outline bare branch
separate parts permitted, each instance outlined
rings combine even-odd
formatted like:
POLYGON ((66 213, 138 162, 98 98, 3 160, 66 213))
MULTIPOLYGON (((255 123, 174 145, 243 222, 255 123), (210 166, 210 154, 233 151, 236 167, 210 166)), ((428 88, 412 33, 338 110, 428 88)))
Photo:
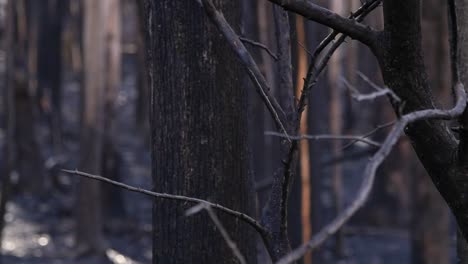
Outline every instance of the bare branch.
MULTIPOLYGON (((288 134, 283 137, 289 140, 290 144, 285 144, 284 140, 281 140, 281 156, 287 156, 282 169, 273 175, 273 183, 269 198, 264 210, 262 217, 262 222, 267 229, 272 233, 272 246, 267 246, 269 252, 273 260, 277 260, 289 251, 287 239, 287 200, 288 194, 290 187, 291 179, 294 173, 291 169, 297 161, 294 157, 290 155, 291 150, 295 151, 298 141, 291 141, 288 134)), ((289 21, 288 12, 278 6, 273 6, 273 12, 275 23, 275 34, 277 43, 279 58, 278 66, 279 82, 279 90, 281 97, 281 104, 287 112, 290 121, 288 129, 292 133, 296 133, 299 125, 297 122, 294 101, 291 58, 290 28, 289 21)))
MULTIPOLYGON (((375 147, 381 147, 381 144, 370 139, 368 139, 362 136, 348 135, 333 135, 325 134, 323 135, 303 135, 293 136, 289 135, 289 138, 293 140, 302 140, 306 139, 311 140, 352 140, 362 142, 375 147)), ((268 131, 264 133, 267 135, 281 137, 286 137, 286 135, 281 133, 270 131, 268 131)))
POLYGON ((362 207, 366 201, 372 188, 375 177, 376 170, 387 156, 398 141, 401 135, 408 124, 421 120, 434 119, 442 119, 446 120, 453 119, 461 115, 466 107, 467 99, 462 83, 456 83, 456 91, 458 100, 454 108, 447 110, 431 109, 418 111, 407 114, 401 117, 395 124, 392 130, 387 137, 382 146, 374 155, 366 167, 364 173, 364 178, 356 198, 351 204, 330 223, 314 236, 309 242, 294 250, 289 254, 284 257, 277 262, 279 264, 291 263, 299 259, 309 250, 317 247, 322 244, 325 240, 335 233, 356 213, 358 209, 362 207))
POLYGON ((379 90, 383 89, 382 88, 370 80, 366 75, 359 71, 357 71, 358 76, 373 88, 378 91, 379 90))
MULTIPOLYGON (((296 155, 298 148, 298 141, 293 141, 288 150, 284 155, 282 160, 283 164, 281 168, 282 172, 274 175, 269 199, 262 217, 262 222, 269 231, 274 235, 272 239, 276 245, 271 246, 267 245, 270 254, 275 261, 281 257, 289 250, 288 245, 286 232, 287 226, 287 203, 290 190, 290 186, 295 170, 297 160, 296 155)), ((319 68, 315 68, 315 60, 317 57, 312 58, 312 62, 309 67, 308 73, 305 81, 303 90, 298 104, 293 127, 294 131, 298 132, 300 125, 301 115, 307 104, 308 93, 316 82, 321 72, 322 72, 334 51, 343 43, 346 36, 342 36, 338 42, 334 44, 321 61, 319 68)), ((370 5, 367 3, 357 11, 361 15, 351 15, 352 18, 363 19, 371 10, 375 8, 374 4, 381 1, 377 0, 372 0, 370 5)), ((316 51, 315 55, 317 55, 333 40, 336 34, 323 41, 322 44, 316 51)))
POLYGON ((298 0, 268 0, 288 10, 303 16, 308 19, 329 27, 337 31, 347 35, 354 39, 356 39, 369 46, 373 46, 377 36, 377 32, 369 27, 353 19, 346 18, 339 15, 310 1, 298 0))
POLYGON ((360 102, 363 101, 372 101, 380 97, 383 97, 388 95, 392 97, 396 102, 401 102, 401 100, 391 89, 387 88, 382 88, 378 87, 376 92, 368 93, 370 94, 363 94, 358 91, 356 87, 355 87, 351 84, 344 78, 342 78, 342 81, 345 85, 352 93, 352 97, 356 100, 360 102))
MULTIPOLYGON (((314 52, 311 58, 311 61, 304 84, 304 87, 299 100, 298 107, 298 111, 299 119, 301 118, 301 114, 307 105, 308 100, 308 96, 312 87, 314 87, 321 73, 325 68, 329 60, 333 54, 338 48, 345 40, 347 36, 342 34, 338 39, 327 52, 323 58, 318 64, 316 60, 322 51, 331 43, 339 33, 338 31, 333 31, 321 42, 314 52)), ((355 12, 350 15, 348 19, 354 19, 357 21, 361 21, 381 3, 381 0, 372 0, 365 3, 355 12)))
POLYGON ((204 203, 200 203, 200 204, 186 211, 186 216, 194 215, 202 210, 206 210, 209 216, 218 229, 226 243, 241 264, 245 264, 247 263, 244 256, 242 254, 234 241, 232 240, 227 231, 219 219, 216 214, 208 204, 204 203))
POLYGON ((70 170, 62 169, 62 171, 71 174, 80 176, 99 181, 116 186, 130 191, 140 193, 149 196, 162 199, 175 200, 194 203, 200 204, 201 203, 216 209, 239 219, 253 227, 259 234, 263 237, 268 235, 268 231, 256 220, 249 216, 241 212, 225 207, 221 205, 204 200, 196 198, 179 195, 176 195, 164 193, 159 193, 147 190, 142 188, 136 187, 131 186, 120 182, 114 181, 104 177, 83 172, 76 170, 70 170))
POLYGON ((286 116, 283 110, 273 95, 271 95, 269 86, 254 60, 235 32, 226 20, 221 12, 217 10, 212 1, 213 0, 201 0, 202 6, 210 19, 217 27, 221 32, 246 69, 256 88, 262 99, 273 117, 278 128, 284 133, 288 134, 285 124, 287 123, 286 116))
POLYGON ((297 41, 297 42, 304 51, 311 57, 313 57, 313 53, 309 50, 308 50, 306 46, 298 40, 297 41))
MULTIPOLYGON (((381 129, 388 127, 394 124, 395 124, 396 121, 395 120, 381 125, 379 125, 370 131, 364 134, 361 138, 366 138, 372 135, 381 129)), ((358 141, 356 140, 354 140, 350 142, 343 147, 343 150, 346 149, 358 141)))
POLYGON ((243 37, 239 37, 239 39, 243 42, 251 45, 254 46, 258 47, 264 50, 276 61, 278 61, 278 56, 273 53, 267 46, 259 42, 254 41, 250 39, 243 37))

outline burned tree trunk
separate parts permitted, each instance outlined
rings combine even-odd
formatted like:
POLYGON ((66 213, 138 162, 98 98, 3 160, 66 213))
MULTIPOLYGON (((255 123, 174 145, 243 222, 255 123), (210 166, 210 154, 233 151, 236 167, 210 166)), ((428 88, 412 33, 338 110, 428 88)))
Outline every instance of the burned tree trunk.
MULTIPOLYGON (((412 213, 411 233, 412 239, 412 262, 429 264, 434 263, 449 263, 449 217, 448 208, 418 161, 414 158, 412 162, 413 168, 411 189, 412 213)), ((423 17, 422 21, 423 41, 423 46, 425 57, 425 62, 428 70, 430 83, 438 100, 438 105, 445 108, 449 107, 451 95, 450 89, 449 54, 448 36, 447 32, 446 1, 436 0, 432 0, 423 2, 423 17)))
MULTIPOLYGON (((451 44, 452 68, 452 78, 454 82, 458 81, 462 82, 466 90, 468 90, 468 40, 467 36, 468 30, 467 24, 468 20, 468 0, 452 0, 448 2, 448 10, 450 22, 451 44)), ((460 119, 460 132, 459 136, 460 142, 458 148, 458 163, 459 169, 456 175, 458 179, 457 186, 464 195, 468 189, 468 110, 466 109, 460 119)), ((468 215, 462 211, 468 208, 460 206, 455 207, 448 199, 449 206, 453 209, 458 222, 459 230, 457 236, 457 243, 458 263, 464 264, 468 262, 468 215), (458 207, 463 210, 457 212, 458 207)), ((463 199, 456 201, 466 206, 466 197, 462 196, 463 199)))
MULTIPOLYGON (((248 180, 246 94, 242 86, 242 75, 236 60, 225 41, 208 19, 203 10, 196 1, 174 1, 170 0, 154 1, 146 0, 144 3, 147 47, 149 56, 148 67, 152 95, 151 101, 152 172, 155 191, 196 197, 212 201, 246 213, 250 212, 251 201, 248 199, 252 190, 248 180)), ((206 214, 184 217, 186 210, 193 206, 175 201, 155 200, 153 212, 153 263, 237 263, 236 259, 211 221, 206 214)), ((220 213, 219 217, 230 235, 237 244, 249 263, 255 263, 255 236, 250 235, 250 229, 240 222, 220 213)), ((216 2, 233 25, 239 25, 240 9, 236 2, 224 0, 216 2)))

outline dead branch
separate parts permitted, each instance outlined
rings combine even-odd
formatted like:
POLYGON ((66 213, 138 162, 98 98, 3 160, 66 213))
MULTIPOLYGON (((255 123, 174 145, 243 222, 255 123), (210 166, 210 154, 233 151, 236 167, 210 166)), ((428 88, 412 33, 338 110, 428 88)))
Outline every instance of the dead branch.
POLYGON ((379 150, 376 152, 367 165, 364 172, 364 178, 356 198, 351 204, 330 223, 314 236, 309 242, 294 250, 289 254, 284 257, 277 262, 279 264, 291 263, 301 258, 308 250, 313 249, 319 246, 329 237, 335 233, 363 206, 367 199, 372 188, 375 177, 376 170, 391 151, 404 131, 408 124, 421 120, 434 119, 439 119, 448 120, 456 118, 463 113, 467 103, 467 99, 463 84, 457 82, 456 91, 458 100, 454 108, 447 110, 431 109, 418 111, 407 114, 401 117, 396 123, 379 150))
MULTIPOLYGON (((289 135, 289 138, 293 140, 302 140, 306 139, 311 140, 352 140, 362 142, 375 147, 381 147, 381 144, 377 142, 370 139, 368 139, 362 136, 350 135, 334 135, 325 134, 321 135, 303 135, 293 136, 289 135)), ((281 137, 286 137, 286 135, 281 133, 270 131, 268 131, 264 133, 267 135, 281 137)))
MULTIPOLYGON (((274 260, 278 259, 284 253, 287 242, 286 228, 287 226, 287 205, 290 189, 290 184, 292 180, 295 168, 295 164, 298 147, 298 141, 293 141, 289 149, 282 160, 282 173, 275 174, 273 178, 270 196, 262 218, 262 223, 265 223, 265 227, 274 234, 273 240, 277 244, 275 250, 271 254, 274 260)), ((316 83, 320 75, 325 68, 331 56, 344 41, 346 37, 344 34, 327 52, 321 61, 318 68, 316 68, 316 60, 318 56, 334 38, 334 36, 326 38, 314 53, 317 56, 312 59, 298 105, 297 111, 293 125, 295 132, 299 130, 301 115, 307 104, 308 94, 311 89, 316 83)), ((351 18, 362 19, 375 8, 380 1, 374 0, 365 4, 365 8, 361 7, 359 12, 361 16, 351 15, 351 18)), ((268 250, 272 249, 267 245, 268 250)))
POLYGON ((139 193, 156 198, 172 200, 195 203, 200 204, 204 204, 211 207, 223 212, 236 218, 250 225, 263 237, 268 235, 268 231, 255 219, 243 213, 223 206, 218 204, 207 201, 202 199, 184 196, 180 195, 176 195, 164 193, 159 193, 151 191, 141 188, 128 185, 120 182, 114 181, 102 176, 87 173, 76 170, 70 170, 62 169, 62 171, 71 174, 80 176, 99 181, 116 186, 130 191, 139 193))
MULTIPOLYGON (((326 37, 322 41, 316 49, 311 57, 311 62, 309 66, 305 81, 303 90, 300 97, 298 105, 298 118, 300 119, 302 113, 307 105, 308 101, 308 96, 312 87, 314 87, 317 82, 318 78, 327 65, 329 60, 338 47, 344 42, 347 36, 346 35, 342 35, 336 40, 332 46, 324 56, 321 62, 316 61, 318 57, 333 40, 338 36, 339 32, 335 30, 326 37)), ((380 5, 382 0, 372 0, 365 3, 355 12, 350 15, 348 19, 354 19, 359 22, 363 20, 367 15, 380 5)))
MULTIPOLYGON (((286 204, 289 192, 289 185, 291 181, 294 168, 294 163, 297 150, 297 141, 292 142, 286 129, 289 124, 294 131, 298 130, 300 122, 301 114, 306 105, 306 100, 308 93, 317 80, 335 50, 343 43, 346 36, 344 35, 329 49, 317 67, 314 59, 306 79, 296 115, 290 124, 288 118, 283 110, 269 93, 269 88, 268 84, 255 63, 253 59, 243 45, 238 36, 230 26, 221 13, 216 9, 211 0, 197 0, 204 8, 208 16, 221 32, 234 50, 246 68, 257 89, 275 120, 277 126, 286 136, 291 144, 285 155, 282 168, 283 172, 276 175, 273 180, 273 185, 268 204, 261 221, 265 223, 265 228, 275 235, 269 240, 264 240, 267 244, 269 252, 275 260, 281 257, 288 243, 283 243, 288 240, 285 236, 286 204)), ((292 7, 296 4, 303 5, 302 7, 307 12, 311 12, 311 16, 306 16, 309 18, 314 18, 314 14, 319 14, 315 20, 324 22, 324 24, 333 28, 338 31, 346 33, 349 32, 352 37, 356 37, 356 32, 364 33, 366 40, 374 39, 377 33, 371 29, 359 23, 365 16, 378 6, 380 0, 370 0, 363 5, 355 14, 352 14, 350 19, 343 18, 327 10, 316 5, 307 3, 303 0, 302 4, 297 1, 271 1, 287 9, 292 7), (346 26, 351 26, 353 29, 342 31, 346 26), (329 17, 326 19, 322 19, 324 15, 329 17)), ((327 39, 318 50, 317 54, 321 53, 331 42, 338 33, 327 39)), ((283 67, 285 73, 288 67, 283 67)), ((286 66, 285 62, 281 65, 286 66)))
POLYGON ((239 37, 240 40, 244 43, 250 44, 250 45, 261 48, 262 49, 268 53, 275 61, 278 61, 278 56, 269 48, 266 45, 259 42, 254 41, 250 39, 243 37, 239 37))
POLYGON ((377 91, 366 94, 362 94, 358 89, 351 84, 344 78, 342 78, 342 81, 345 85, 352 93, 352 97, 359 102, 364 101, 373 101, 378 98, 380 97, 384 97, 388 96, 392 97, 395 102, 401 102, 401 100, 391 89, 387 88, 382 88, 377 86, 373 86, 377 91))
MULTIPOLYGON (((361 138, 366 138, 371 136, 381 129, 386 128, 394 124, 395 124, 396 121, 395 120, 381 125, 376 126, 375 128, 361 136, 361 138)), ((343 146, 343 150, 348 148, 352 145, 358 141, 356 140, 354 140, 343 146)))
POLYGON ((343 17, 331 11, 316 4, 312 3, 312 1, 296 0, 268 0, 271 2, 280 6, 289 11, 299 14, 308 19, 329 27, 354 39, 356 39, 369 46, 375 45, 378 33, 370 27, 360 23, 356 20, 343 17))
POLYGON ((233 29, 226 20, 221 12, 217 10, 212 1, 213 0, 196 0, 204 9, 209 18, 221 32, 246 69, 255 86, 257 91, 266 105, 276 124, 279 129, 287 134, 286 125, 287 120, 286 119, 285 113, 275 98, 270 92, 270 88, 268 84, 254 60, 233 29))

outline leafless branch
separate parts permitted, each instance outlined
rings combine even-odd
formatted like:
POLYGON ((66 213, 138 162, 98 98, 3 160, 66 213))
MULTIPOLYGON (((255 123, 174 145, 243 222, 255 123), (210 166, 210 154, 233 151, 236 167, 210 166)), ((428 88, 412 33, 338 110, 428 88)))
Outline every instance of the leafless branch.
POLYGON ((267 46, 259 42, 254 41, 250 39, 243 37, 239 37, 239 39, 243 42, 251 45, 254 46, 258 47, 264 50, 276 61, 278 61, 278 56, 273 53, 267 46))
POLYGON ((304 44, 297 40, 297 42, 304 51, 311 57, 313 56, 313 53, 309 50, 307 48, 304 44))
POLYGON ((99 181, 116 186, 130 191, 140 193, 149 196, 162 199, 175 200, 179 201, 195 203, 199 204, 203 204, 237 218, 248 224, 254 228, 262 237, 268 234, 267 230, 255 219, 241 212, 225 207, 221 205, 204 200, 196 198, 179 195, 175 195, 171 194, 154 192, 141 188, 128 185, 120 182, 114 181, 104 177, 83 172, 76 170, 70 170, 62 169, 62 171, 71 174, 80 176, 99 181))
MULTIPOLYGON (((265 229, 271 233, 277 234, 271 238, 275 245, 271 245, 272 240, 265 241, 271 244, 267 246, 269 252, 275 260, 280 256, 285 248, 284 235, 286 207, 284 205, 289 193, 288 187, 294 168, 295 154, 297 151, 297 141, 291 142, 288 133, 287 128, 289 124, 287 116, 277 102, 270 94, 268 84, 256 65, 254 61, 237 35, 226 21, 221 13, 216 9, 211 0, 201 0, 202 5, 209 17, 222 33, 236 53, 246 68, 257 89, 275 120, 277 126, 285 135, 291 144, 285 156, 282 169, 283 173, 274 177, 273 185, 269 201, 273 201, 274 205, 268 204, 266 212, 262 219, 265 229), (279 212, 275 212, 276 208, 279 212), (279 213, 280 217, 276 217, 279 213)), ((307 3, 306 1, 270 1, 292 11, 298 7, 307 13, 306 17, 331 27, 338 31, 343 32, 350 35, 363 41, 368 40, 366 43, 370 45, 377 33, 369 28, 359 23, 368 13, 376 7, 375 3, 380 3, 380 0, 371 0, 365 3, 362 8, 352 15, 350 19, 343 18, 329 11, 314 4, 307 3)), ((346 37, 344 34, 327 52, 316 69, 315 58, 310 70, 313 74, 308 74, 298 107, 298 111, 292 126, 294 131, 298 129, 300 122, 300 116, 306 104, 307 93, 316 82, 318 77, 325 67, 333 52, 343 43, 346 37)), ((325 41, 330 41, 321 47, 322 50, 331 42, 338 33, 337 33, 325 41)), ((283 67, 285 73, 288 67, 283 67)))
MULTIPOLYGON (((226 20, 221 12, 217 10, 212 1, 213 0, 201 0, 202 6, 211 20, 221 32, 246 69, 255 86, 257 91, 260 95, 266 106, 273 117, 278 128, 283 132, 288 133, 286 129, 286 116, 283 110, 275 98, 271 95, 269 86, 254 60, 233 29, 226 20)), ((197 0, 198 3, 201 3, 197 0)))
POLYGON ((186 216, 190 216, 195 214, 201 211, 202 210, 206 210, 209 216, 218 229, 226 243, 241 264, 245 264, 247 263, 244 256, 242 254, 234 241, 232 240, 227 231, 219 219, 216 214, 208 204, 204 203, 200 203, 186 211, 186 216))
MULTIPOLYGON (((317 62, 317 58, 334 39, 338 36, 339 32, 335 30, 328 35, 318 46, 315 50, 311 58, 311 62, 309 66, 301 95, 299 100, 298 107, 299 120, 303 111, 307 105, 308 100, 308 96, 311 90, 315 85, 321 73, 325 68, 329 60, 333 54, 338 48, 342 43, 344 43, 347 36, 342 34, 333 44, 324 56, 320 62, 317 62)), ((366 2, 355 12, 350 15, 348 19, 354 19, 357 21, 361 21, 371 12, 380 5, 382 0, 371 0, 366 2)))
MULTIPOLYGON (((388 127, 394 124, 395 124, 396 121, 395 120, 381 125, 379 125, 370 131, 364 134, 361 138, 365 138, 369 137, 381 129, 388 127)), ((343 150, 346 149, 358 141, 356 140, 354 140, 350 142, 343 147, 343 150)))
MULTIPOLYGON (((293 172, 290 168, 295 167, 294 164, 297 159, 290 157, 283 167, 283 171, 273 175, 273 179, 272 186, 269 198, 264 210, 262 221, 267 229, 273 234, 273 240, 276 248, 273 250, 269 249, 270 254, 275 261, 281 256, 285 254, 288 250, 284 245, 286 245, 287 233, 287 194, 290 189, 291 178, 293 177, 293 172)), ((294 102, 291 58, 290 29, 288 12, 278 6, 273 6, 273 12, 275 23, 275 32, 279 56, 280 59, 278 63, 279 87, 281 98, 281 103, 291 120, 288 124, 288 128, 291 133, 295 133, 298 128, 294 115, 296 115, 294 102)), ((285 144, 284 140, 281 140, 281 156, 289 156, 290 149, 296 149, 297 141, 292 141, 287 134, 285 138, 289 140, 290 144, 285 144)))
POLYGON ((373 88, 378 91, 379 90, 383 89, 382 88, 373 82, 363 73, 359 71, 357 71, 358 76, 373 88))
POLYGON ((466 107, 467 99, 462 83, 456 83, 457 102, 455 107, 449 110, 430 109, 413 112, 402 116, 396 123, 379 150, 376 152, 367 165, 364 172, 364 178, 356 198, 351 204, 330 223, 314 236, 309 242, 294 250, 289 254, 284 257, 277 262, 279 264, 291 263, 299 259, 309 250, 317 247, 322 244, 325 240, 335 233, 356 213, 358 209, 362 207, 366 201, 372 188, 375 177, 376 170, 387 156, 398 141, 401 135, 408 124, 421 120, 434 119, 441 119, 448 120, 453 119, 461 115, 466 107))
MULTIPOLYGON (((381 147, 381 144, 370 139, 368 139, 362 136, 350 135, 333 135, 325 134, 323 135, 303 135, 293 136, 289 135, 289 138, 293 140, 302 140, 306 139, 311 140, 352 140, 362 142, 375 147, 381 147)), ((281 133, 270 131, 268 131, 264 133, 267 135, 281 137, 286 137, 286 135, 281 133)))
MULTIPOLYGON (((285 254, 284 252, 288 250, 286 246, 288 244, 286 232, 287 226, 287 205, 290 189, 290 185, 294 174, 298 145, 298 141, 293 141, 288 150, 283 156, 282 173, 275 174, 273 178, 270 196, 262 217, 262 223, 265 223, 265 227, 274 234, 273 239, 277 244, 273 251, 267 244, 271 256, 276 260, 285 254)), ((326 66, 331 56, 338 47, 343 43, 346 36, 342 36, 339 41, 332 46, 320 63, 319 68, 315 68, 316 64, 315 60, 317 57, 312 58, 312 62, 309 67, 308 73, 305 81, 303 90, 298 104, 293 127, 294 131, 298 132, 302 113, 307 104, 308 93, 316 82, 320 74, 326 66)), ((351 18, 362 19, 376 6, 366 3, 365 7, 361 7, 358 11, 359 15, 351 15, 351 18)), ((317 49, 315 54, 318 55, 334 38, 335 35, 326 39, 317 49)), ((371 3, 379 2, 380 1, 374 0, 371 3)))
POLYGON ((363 101, 372 101, 380 97, 389 96, 390 96, 397 102, 401 102, 401 100, 391 89, 387 88, 382 88, 378 87, 376 92, 369 93, 367 94, 363 94, 358 91, 356 87, 355 87, 351 84, 344 78, 342 78, 342 81, 345 85, 352 93, 352 97, 356 100, 360 102, 363 101))
POLYGON ((351 38, 356 39, 369 46, 373 46, 377 36, 377 32, 368 26, 364 25, 353 19, 346 18, 339 15, 310 1, 298 0, 268 0, 273 3, 279 5, 287 10, 303 16, 308 19, 319 23, 351 37, 351 38))

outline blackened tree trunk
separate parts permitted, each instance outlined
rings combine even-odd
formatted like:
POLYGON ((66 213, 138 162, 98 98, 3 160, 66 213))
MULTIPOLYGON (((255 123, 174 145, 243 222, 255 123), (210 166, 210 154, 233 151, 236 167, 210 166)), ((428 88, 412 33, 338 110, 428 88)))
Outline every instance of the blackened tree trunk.
MULTIPOLYGON (((421 263, 429 264, 434 263, 449 263, 449 215, 447 206, 431 182, 425 171, 416 159, 412 159, 412 182, 411 186, 412 216, 411 228, 412 248, 412 262, 416 264, 421 263)), ((424 58, 428 70, 430 83, 441 107, 449 107, 449 103, 451 96, 450 87, 449 54, 447 18, 446 5, 446 1, 440 0, 432 0, 423 2, 423 17, 422 21, 424 58)))
MULTIPOLYGON (((417 110, 435 108, 435 102, 432 91, 430 88, 422 54, 420 14, 421 10, 421 2, 416 0, 408 1, 384 1, 385 30, 380 39, 379 48, 375 49, 380 61, 381 67, 386 85, 394 90, 400 98, 404 98, 405 102, 403 112, 407 113, 417 110)), ((460 144, 457 145, 455 138, 445 121, 420 121, 409 125, 405 131, 410 138, 416 153, 438 189, 452 210, 465 237, 468 235, 467 204, 465 193, 468 188, 467 165, 467 145, 464 118, 468 115, 464 114, 461 120, 460 144)), ((462 28, 466 26, 466 20, 462 20, 467 12, 465 1, 455 1, 457 5, 456 20, 459 20, 457 32, 464 33, 462 28)), ((456 56, 461 75, 461 81, 466 85, 464 73, 466 65, 463 61, 466 57, 466 49, 455 50, 464 52, 456 56)), ((461 37, 452 39, 455 44, 466 45, 466 41, 461 37)), ((458 77, 453 80, 457 81, 458 77)))
MULTIPOLYGON (((468 30, 467 24, 468 20, 468 0, 453 0, 449 2, 449 7, 451 38, 452 73, 454 81, 460 80, 464 85, 466 91, 468 88, 468 40, 467 36, 468 30)), ((458 152, 459 171, 457 175, 461 180, 457 182, 465 193, 468 188, 468 111, 466 108, 464 113, 460 119, 460 125, 461 129, 460 136, 460 142, 458 152)), ((458 262, 463 264, 468 263, 468 236, 466 228, 468 225, 468 217, 465 213, 464 215, 456 214, 460 229, 457 234, 457 244, 458 262)), ((458 202, 466 204, 466 199, 458 202)))
MULTIPOLYGON (((249 214, 252 203, 248 198, 251 191, 248 180, 246 94, 242 86, 242 75, 237 62, 222 37, 208 19, 196 1, 146 0, 144 4, 146 26, 145 30, 149 57, 148 67, 151 90, 152 170, 155 191, 203 198, 249 214)), ((194 205, 175 201, 155 200, 153 212, 153 263, 237 263, 236 259, 218 231, 205 213, 189 217, 184 216, 185 211, 194 205)), ((249 263, 255 263, 255 236, 251 236, 251 230, 242 223, 228 216, 220 214, 221 221, 246 258, 249 263)), ((239 25, 240 10, 237 2, 224 0, 216 2, 232 25, 239 25)))

